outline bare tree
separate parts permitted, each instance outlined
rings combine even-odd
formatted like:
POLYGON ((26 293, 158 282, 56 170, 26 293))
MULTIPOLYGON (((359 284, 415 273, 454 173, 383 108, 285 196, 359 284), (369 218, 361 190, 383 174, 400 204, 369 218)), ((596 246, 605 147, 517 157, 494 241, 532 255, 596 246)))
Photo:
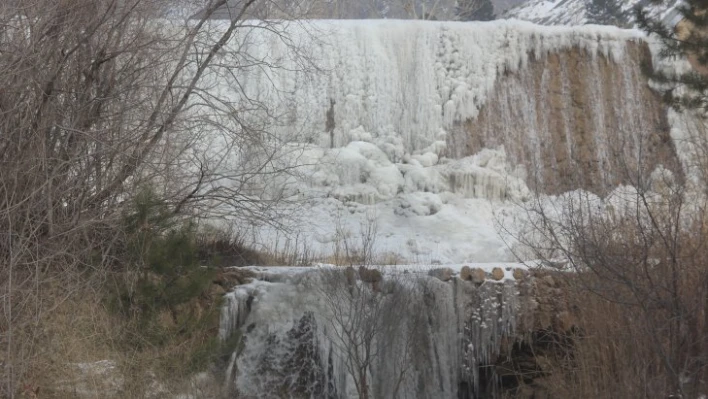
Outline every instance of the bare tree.
POLYGON ((359 397, 363 399, 374 397, 400 397, 403 388, 413 369, 414 351, 420 342, 417 334, 421 331, 414 307, 418 296, 414 281, 403 278, 394 278, 382 279, 379 271, 362 267, 357 271, 350 267, 344 270, 338 269, 322 272, 318 290, 325 302, 328 309, 328 324, 325 334, 342 356, 347 372, 351 376, 359 397), (378 374, 392 377, 384 383, 374 386, 371 379, 378 374), (384 364, 389 370, 381 370, 384 364))
POLYGON ((342 223, 342 217, 341 213, 337 215, 335 222, 335 239, 333 243, 333 260, 335 265, 364 266, 372 266, 375 262, 375 252, 377 239, 379 234, 378 229, 377 216, 375 211, 371 211, 366 213, 366 219, 360 223, 358 231, 352 231, 342 223))
POLYGON ((33 0, 0 4, 0 240, 0 343, 2 347, 0 396, 14 398, 22 382, 31 377, 31 360, 41 351, 42 321, 57 303, 81 289, 81 281, 89 287, 103 278, 94 271, 109 267, 124 267, 114 250, 121 237, 121 220, 125 206, 141 187, 150 187, 170 203, 175 214, 198 212, 200 216, 228 215, 263 223, 272 222, 276 203, 288 195, 272 178, 293 167, 281 162, 283 138, 271 132, 279 117, 262 101, 237 90, 227 95, 215 90, 215 81, 227 75, 237 88, 243 70, 279 67, 270 59, 253 57, 245 39, 256 29, 266 32, 293 49, 293 57, 303 57, 285 33, 287 21, 266 21, 270 15, 283 15, 289 10, 270 0, 203 0, 199 19, 181 20, 174 16, 192 14, 181 9, 190 4, 164 0, 33 0), (214 14, 228 10, 226 21, 213 21, 214 14))

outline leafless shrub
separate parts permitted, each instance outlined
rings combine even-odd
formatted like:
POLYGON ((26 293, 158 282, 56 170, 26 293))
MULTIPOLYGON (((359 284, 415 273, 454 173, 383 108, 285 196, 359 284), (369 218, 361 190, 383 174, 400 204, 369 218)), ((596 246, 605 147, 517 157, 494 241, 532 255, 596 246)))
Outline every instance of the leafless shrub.
POLYGON ((4 2, 0 7, 0 232, 0 347, 0 396, 15 398, 25 382, 39 377, 32 375, 34 361, 42 351, 45 318, 66 298, 104 283, 106 276, 102 271, 122 272, 128 266, 114 249, 123 238, 122 221, 126 205, 141 187, 149 187, 164 198, 176 215, 232 217, 277 225, 276 204, 288 197, 284 190, 268 180, 293 167, 277 162, 283 142, 270 132, 279 117, 260 101, 238 94, 237 98, 215 95, 213 77, 226 72, 238 83, 240 68, 266 68, 278 66, 250 57, 246 46, 225 46, 233 38, 258 29, 267 30, 302 56, 284 32, 285 21, 254 23, 252 19, 273 16, 276 4, 267 0, 228 1, 229 18, 218 25, 209 20, 228 0, 210 0, 200 3, 202 17, 182 22, 172 16, 189 3, 158 0, 34 0, 4 2))
POLYGON ((362 265, 367 266, 375 264, 378 259, 375 258, 376 250, 376 243, 379 232, 378 229, 377 218, 375 212, 368 212, 365 220, 360 223, 358 231, 354 232, 342 223, 342 214, 338 215, 335 221, 335 239, 333 245, 333 251, 332 255, 333 263, 337 265, 362 265))
MULTIPOLYGON (((565 388, 581 390, 586 397, 607 397, 624 396, 613 390, 621 384, 628 397, 695 397, 706 392, 708 380, 708 346, 708 271, 705 253, 707 238, 705 182, 703 173, 693 173, 686 178, 661 168, 652 172, 645 169, 639 147, 639 163, 625 166, 626 181, 633 181, 633 187, 619 187, 603 199, 586 191, 577 191, 550 198, 539 196, 524 206, 528 222, 523 233, 517 237, 530 254, 549 267, 561 267, 571 271, 571 280, 580 293, 575 294, 583 335, 577 338, 577 360, 571 369, 560 370, 565 388)), ((694 150, 700 153, 705 146, 705 136, 693 136, 694 150)), ((708 170, 704 158, 692 157, 699 170, 708 170)))

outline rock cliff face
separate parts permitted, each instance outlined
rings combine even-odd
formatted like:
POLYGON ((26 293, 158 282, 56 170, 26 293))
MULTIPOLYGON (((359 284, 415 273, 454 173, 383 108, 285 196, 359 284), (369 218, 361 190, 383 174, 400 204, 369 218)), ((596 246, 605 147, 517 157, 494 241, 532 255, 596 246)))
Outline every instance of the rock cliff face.
POLYGON ((476 153, 483 149, 503 145, 512 163, 522 163, 529 172, 526 183, 544 192, 554 194, 580 188, 602 194, 619 184, 633 184, 638 180, 635 171, 640 170, 645 179, 659 164, 680 174, 680 166, 671 138, 665 108, 659 95, 651 89, 641 67, 652 61, 646 45, 635 43, 627 43, 625 62, 616 63, 601 55, 590 54, 576 48, 530 60, 527 67, 501 77, 477 117, 458 124, 453 134, 449 136, 451 155, 457 158, 476 153))
MULTIPOLYGON (((284 138, 293 130, 312 132, 302 153, 311 166, 305 184, 298 184, 298 194, 311 191, 325 198, 301 212, 325 225, 313 235, 323 252, 338 244, 338 236, 357 237, 356 224, 370 220, 366 212, 374 208, 381 248, 401 248, 416 264, 421 254, 440 264, 501 259, 507 243, 496 241, 494 206, 509 206, 509 199, 522 201, 529 197, 527 185, 549 195, 582 188, 602 195, 620 184, 641 184, 660 164, 681 178, 686 151, 676 151, 680 115, 668 114, 641 69, 652 59, 646 44, 632 32, 606 28, 544 28, 513 21, 478 24, 375 22, 335 23, 330 40, 337 44, 318 48, 326 73, 309 76, 294 68, 243 74, 242 94, 261 99, 270 109, 287 110, 288 123, 273 130, 284 138)), ((256 279, 228 294, 222 312, 220 335, 225 339, 242 333, 245 341, 229 367, 230 380, 243 396, 285 397, 293 391, 304 397, 353 398, 364 385, 377 397, 440 398, 502 397, 506 392, 542 398, 543 380, 550 370, 535 355, 547 335, 562 336, 575 326, 573 308, 563 297, 562 279, 494 264, 487 271, 473 268, 421 270, 391 267, 384 274, 367 271, 291 268, 255 275, 256 279), (352 349, 351 340, 358 341, 362 330, 384 331, 366 344, 380 356, 351 365, 362 346, 352 349)), ((288 49, 264 40, 258 48, 262 57, 287 53, 288 49)), ((556 349, 546 344, 548 357, 556 349)))

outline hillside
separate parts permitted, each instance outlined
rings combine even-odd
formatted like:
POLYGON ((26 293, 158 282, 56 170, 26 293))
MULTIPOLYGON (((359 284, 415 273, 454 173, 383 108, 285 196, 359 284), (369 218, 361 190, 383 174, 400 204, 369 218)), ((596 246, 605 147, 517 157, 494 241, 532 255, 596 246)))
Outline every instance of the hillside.
POLYGON ((681 18, 674 9, 682 1, 678 0, 657 4, 648 0, 609 0, 605 1, 591 0, 559 0, 555 1, 543 0, 530 0, 503 12, 502 17, 507 18, 516 18, 544 25, 571 25, 600 24, 619 25, 627 27, 633 26, 634 22, 632 11, 635 6, 650 10, 649 15, 660 19, 669 26, 675 26, 681 18), (598 7, 595 15, 590 11, 594 7, 598 7), (601 15, 606 12, 612 15, 601 15))

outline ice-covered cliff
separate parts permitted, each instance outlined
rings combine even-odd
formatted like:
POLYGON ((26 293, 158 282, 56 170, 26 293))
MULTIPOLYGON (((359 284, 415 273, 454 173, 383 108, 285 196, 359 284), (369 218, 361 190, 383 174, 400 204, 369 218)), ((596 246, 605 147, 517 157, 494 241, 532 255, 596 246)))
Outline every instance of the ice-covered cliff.
POLYGON ((515 216, 510 203, 527 200, 530 188, 553 194, 582 187, 602 194, 627 181, 626 168, 640 163, 647 174, 658 164, 677 169, 677 159, 665 111, 641 70, 652 59, 640 33, 609 27, 543 27, 520 21, 472 23, 373 20, 296 22, 284 27, 285 37, 264 29, 251 30, 232 41, 230 49, 247 49, 249 55, 226 59, 238 66, 237 73, 216 74, 215 89, 234 100, 230 107, 255 119, 276 116, 268 131, 277 135, 291 153, 282 162, 302 165, 297 176, 285 180, 286 191, 300 197, 304 205, 296 210, 302 222, 295 237, 258 226, 247 233, 254 243, 278 247, 301 245, 311 254, 332 254, 348 236, 353 241, 376 220, 377 253, 395 254, 411 262, 495 261, 512 257, 493 225, 501 220, 513 225, 515 216))
POLYGON ((457 158, 476 153, 482 149, 504 145, 507 155, 531 172, 527 182, 544 193, 560 193, 580 188, 603 195, 621 184, 634 184, 632 170, 642 170, 646 178, 659 164, 677 172, 681 168, 671 139, 665 107, 658 94, 650 88, 642 71, 642 63, 650 63, 651 56, 647 47, 636 44, 626 44, 623 60, 616 62, 601 56, 592 56, 577 49, 565 50, 530 62, 527 68, 500 79, 478 117, 461 125, 451 139, 455 141, 453 156, 457 158))
POLYGON ((496 21, 489 23, 470 23, 372 20, 368 21, 322 21, 293 25, 285 30, 294 37, 287 42, 267 34, 251 34, 243 40, 248 44, 253 58, 278 60, 293 53, 292 43, 302 43, 296 50, 310 53, 319 72, 299 69, 301 65, 282 63, 285 69, 265 70, 260 66, 237 78, 243 95, 261 100, 288 113, 289 128, 298 127, 305 131, 322 133, 317 143, 325 147, 331 146, 330 137, 325 133, 327 113, 332 107, 335 147, 341 147, 353 140, 376 141, 390 140, 394 146, 400 141, 404 152, 421 152, 446 142, 449 130, 457 123, 476 118, 502 78, 524 70, 535 60, 544 59, 547 55, 573 49, 581 50, 591 59, 602 57, 613 63, 637 64, 640 60, 627 53, 628 42, 639 40, 638 33, 611 28, 591 27, 580 28, 542 27, 518 21, 496 21))

